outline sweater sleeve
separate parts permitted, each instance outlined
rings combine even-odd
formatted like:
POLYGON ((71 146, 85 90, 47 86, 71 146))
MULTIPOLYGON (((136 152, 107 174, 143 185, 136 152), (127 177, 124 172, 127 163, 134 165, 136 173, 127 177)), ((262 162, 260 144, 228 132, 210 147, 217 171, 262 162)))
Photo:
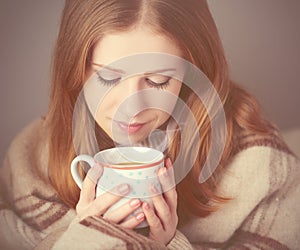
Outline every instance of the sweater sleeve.
POLYGON ((3 209, 0 212, 0 227, 1 231, 0 238, 0 249, 30 249, 41 250, 52 249, 56 250, 63 249, 121 249, 166 249, 164 246, 141 235, 131 230, 126 229, 110 223, 100 218, 94 217, 90 217, 80 221, 76 218, 72 221, 68 227, 64 227, 58 228, 46 234, 35 230, 26 224, 11 211, 3 209))
POLYGON ((230 201, 221 205, 219 209, 206 218, 193 218, 181 228, 182 231, 193 244, 195 249, 264 249, 295 249, 299 246, 300 228, 298 221, 300 221, 300 187, 299 183, 300 173, 299 162, 293 155, 278 149, 265 146, 254 146, 239 152, 228 166, 218 186, 218 192, 221 196, 232 198, 230 201))
POLYGON ((176 230, 175 236, 174 236, 172 240, 168 243, 167 248, 171 250, 183 249, 187 250, 194 249, 190 242, 189 241, 186 237, 186 236, 182 234, 179 230, 176 230))
POLYGON ((165 246, 133 231, 108 222, 101 218, 89 217, 81 221, 77 219, 75 211, 66 206, 57 196, 55 191, 50 184, 47 175, 47 149, 43 140, 45 134, 41 130, 43 122, 39 119, 24 129, 11 144, 0 169, 0 249, 72 249, 166 249, 165 246))
POLYGON ((81 221, 75 216, 75 212, 70 209, 68 211, 62 206, 54 201, 41 199, 37 200, 36 193, 15 201, 14 205, 9 204, 2 195, 2 191, 7 190, 1 181, 0 212, 0 249, 34 249, 38 250, 53 249, 125 249, 166 249, 165 246, 131 230, 123 228, 121 226, 108 222, 101 218, 95 217, 89 217, 81 221), (22 204, 23 208, 17 207, 22 204))
POLYGON ((101 218, 93 216, 80 221, 78 219, 74 219, 67 229, 54 244, 52 248, 53 250, 66 249, 121 249, 119 250, 126 249, 166 249, 164 246, 157 242, 153 241, 142 235, 137 233, 134 231, 109 222, 101 218))

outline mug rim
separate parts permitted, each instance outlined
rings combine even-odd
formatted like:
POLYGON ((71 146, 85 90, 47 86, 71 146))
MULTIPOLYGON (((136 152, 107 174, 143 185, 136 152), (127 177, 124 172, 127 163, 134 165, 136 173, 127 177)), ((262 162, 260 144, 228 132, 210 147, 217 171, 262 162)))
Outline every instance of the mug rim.
POLYGON ((131 164, 126 165, 126 167, 122 167, 125 165, 111 164, 107 164, 100 162, 99 162, 96 160, 97 163, 104 167, 106 167, 119 170, 128 170, 143 169, 148 168, 161 164, 164 160, 164 158, 162 158, 162 159, 156 162, 154 162, 146 164, 140 165, 135 164, 129 165, 131 164))
POLYGON ((119 170, 129 170, 142 169, 149 168, 160 164, 165 161, 163 152, 153 148, 147 147, 141 146, 143 147, 135 146, 123 146, 125 147, 120 147, 110 148, 103 150, 99 152, 94 156, 94 160, 99 164, 104 167, 106 167, 119 170), (108 151, 116 149, 117 148, 143 148, 152 150, 157 152, 163 157, 157 161, 153 162, 145 163, 140 164, 142 165, 134 164, 129 164, 124 167, 122 165, 116 164, 111 164, 100 162, 96 159, 98 154, 102 154, 106 151, 108 151))

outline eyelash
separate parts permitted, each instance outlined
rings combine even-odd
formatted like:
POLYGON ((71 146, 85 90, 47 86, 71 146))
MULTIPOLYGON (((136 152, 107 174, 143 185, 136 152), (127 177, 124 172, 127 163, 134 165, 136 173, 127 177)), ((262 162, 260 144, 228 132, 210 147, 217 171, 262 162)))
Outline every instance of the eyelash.
MULTIPOLYGON (((167 80, 161 83, 157 83, 153 81, 148 78, 146 78, 146 81, 149 86, 155 88, 161 89, 165 89, 169 84, 171 77, 167 80)), ((118 83, 121 79, 122 78, 118 78, 110 80, 105 79, 102 77, 97 73, 98 79, 101 83, 102 84, 108 86, 112 86, 118 83)))
POLYGON ((169 78, 165 81, 161 83, 158 83, 153 81, 148 78, 146 78, 146 81, 149 86, 154 88, 163 89, 167 88, 168 84, 169 86, 170 80, 172 78, 169 78))
POLYGON ((110 80, 105 79, 102 77, 97 73, 98 79, 103 85, 110 86, 114 85, 120 81, 121 79, 122 78, 118 78, 110 80))

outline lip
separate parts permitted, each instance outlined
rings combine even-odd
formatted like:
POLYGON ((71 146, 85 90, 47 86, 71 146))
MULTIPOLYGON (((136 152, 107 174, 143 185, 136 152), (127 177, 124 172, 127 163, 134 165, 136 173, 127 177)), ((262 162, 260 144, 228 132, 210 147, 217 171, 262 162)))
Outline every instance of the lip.
POLYGON ((118 126, 120 129, 129 134, 133 134, 137 132, 142 129, 145 125, 147 123, 136 123, 138 122, 127 124, 129 123, 119 121, 115 121, 115 122, 118 126))

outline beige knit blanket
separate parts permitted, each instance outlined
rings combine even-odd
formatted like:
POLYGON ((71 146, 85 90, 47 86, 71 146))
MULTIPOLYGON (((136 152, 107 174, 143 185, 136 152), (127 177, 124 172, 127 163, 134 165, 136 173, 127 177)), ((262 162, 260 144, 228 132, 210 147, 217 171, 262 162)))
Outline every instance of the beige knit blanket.
POLYGON ((300 243, 300 192, 299 183, 300 177, 299 162, 282 144, 259 138, 253 140, 246 136, 239 150, 224 174, 219 187, 220 194, 228 195, 235 198, 207 218, 195 218, 179 213, 180 222, 176 234, 168 246, 164 246, 132 230, 128 230, 97 217, 89 217, 81 221, 77 219, 75 211, 69 208, 59 200, 54 190, 49 184, 47 176, 47 132, 43 120, 39 119, 31 124, 22 131, 11 144, 6 157, 0 170, 0 249, 299 249, 300 243))

